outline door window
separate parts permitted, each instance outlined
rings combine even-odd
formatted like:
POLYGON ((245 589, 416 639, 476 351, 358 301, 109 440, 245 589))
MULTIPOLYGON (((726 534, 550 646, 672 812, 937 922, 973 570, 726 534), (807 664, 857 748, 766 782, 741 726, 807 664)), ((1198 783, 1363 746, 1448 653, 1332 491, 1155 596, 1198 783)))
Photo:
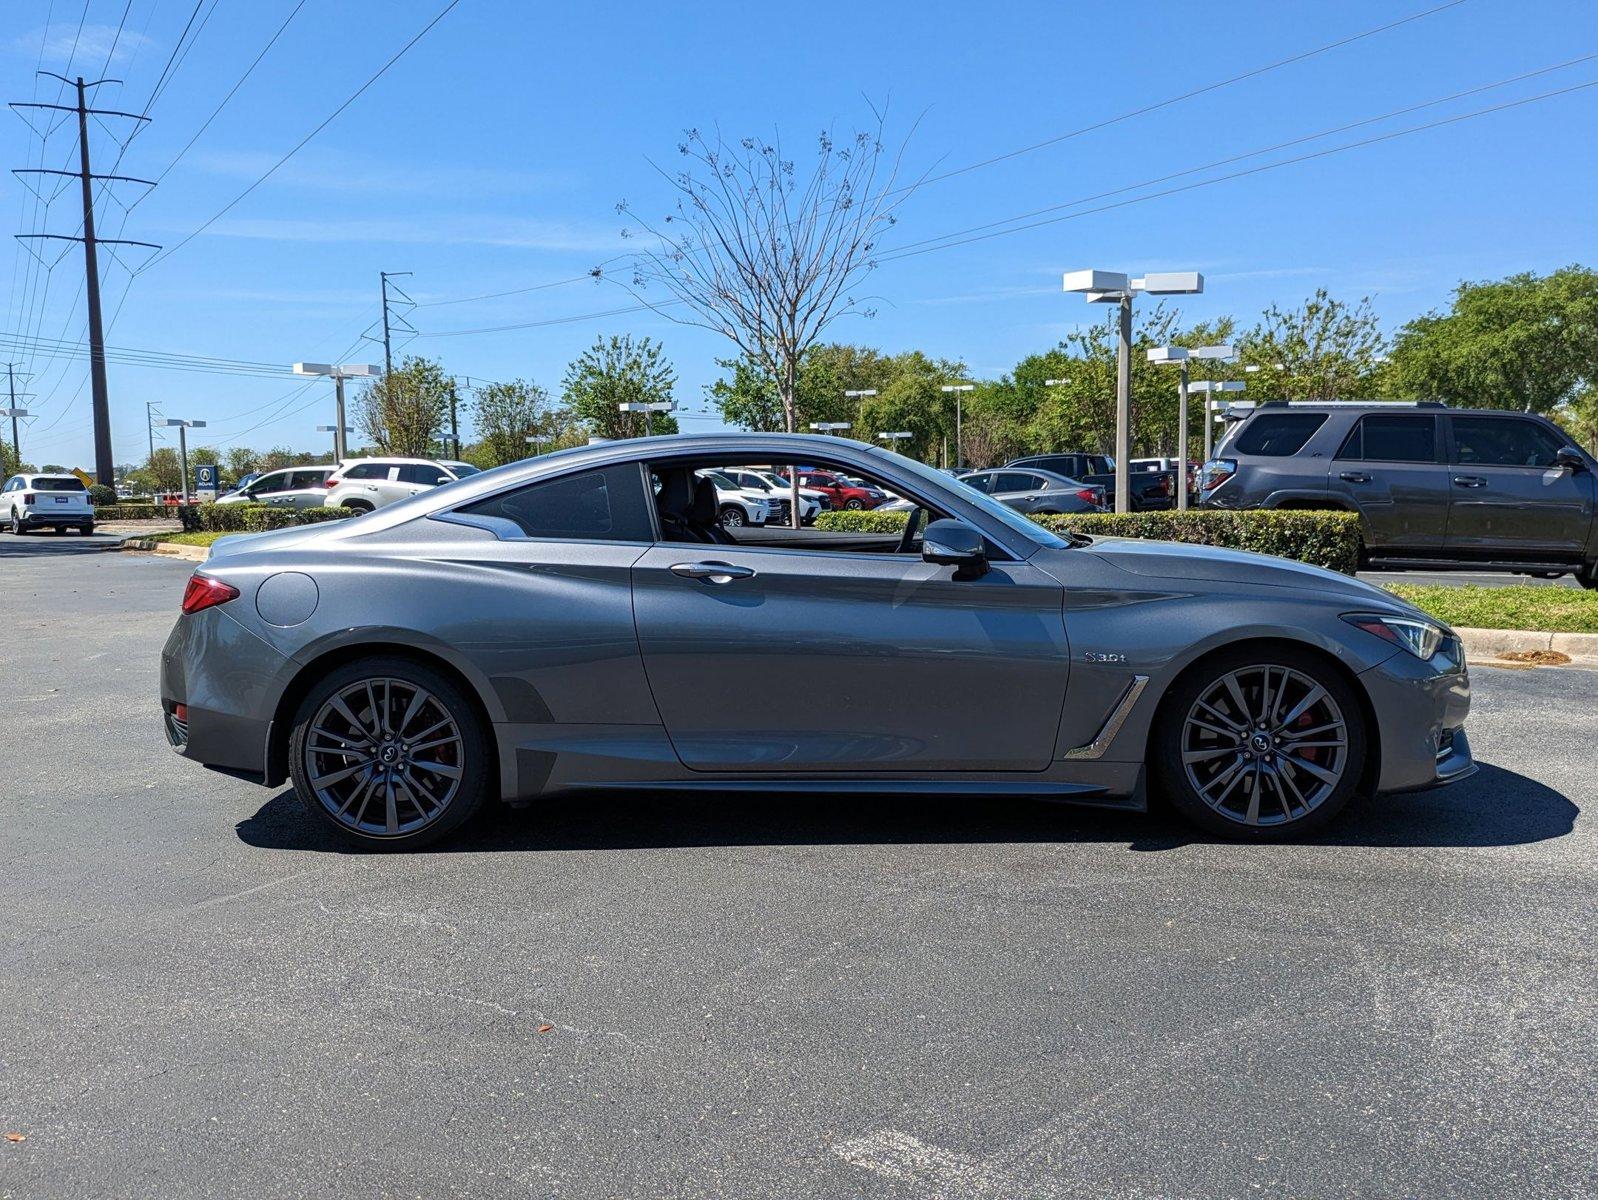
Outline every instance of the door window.
POLYGON ((428 464, 404 464, 397 468, 397 481, 403 483, 425 486, 434 486, 451 481, 450 476, 442 468, 428 464))
POLYGON ((1002 494, 1027 491, 1038 487, 1037 477, 1028 474, 1013 472, 1006 472, 998 475, 996 483, 992 490, 993 494, 1002 494))
POLYGON ((1545 469, 1554 466, 1556 453, 1565 442, 1536 422, 1516 418, 1454 416, 1452 420, 1458 460, 1462 464, 1535 467, 1545 469))
POLYGON ((1436 421, 1432 415, 1412 414, 1372 414, 1363 416, 1349 436, 1337 457, 1347 460, 1419 463, 1435 463, 1437 458, 1436 421))
POLYGON ((290 472, 275 472, 259 478, 252 487, 252 491, 257 495, 272 494, 288 490, 290 486, 290 472))
POLYGON ((1240 453, 1266 457, 1284 457, 1296 454, 1327 419, 1325 414, 1308 412, 1260 413, 1247 423, 1238 437, 1235 449, 1240 453))
POLYGON ((979 473, 962 477, 961 482, 977 491, 987 494, 993 490, 992 485, 996 476, 989 473, 979 473))
POLYGON ((507 520, 517 525, 528 538, 559 538, 653 543, 654 531, 637 464, 628 463, 539 482, 468 505, 459 512, 507 520))
POLYGON ((388 477, 389 468, 386 464, 372 463, 356 464, 343 473, 345 479, 365 480, 370 479, 384 479, 388 477))

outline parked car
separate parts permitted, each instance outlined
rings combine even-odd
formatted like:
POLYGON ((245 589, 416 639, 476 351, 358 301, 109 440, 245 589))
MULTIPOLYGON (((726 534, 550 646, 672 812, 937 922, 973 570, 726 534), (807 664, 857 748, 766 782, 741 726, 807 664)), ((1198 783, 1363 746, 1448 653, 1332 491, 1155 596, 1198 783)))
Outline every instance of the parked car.
MULTIPOLYGON (((869 510, 883 503, 886 497, 880 490, 853 484, 835 473, 825 471, 802 469, 798 472, 801 486, 817 491, 826 496, 833 509, 857 510, 869 510)), ((784 478, 791 477, 792 469, 782 472, 784 478)))
MULTIPOLYGON (((790 481, 769 472, 744 468, 725 468, 720 472, 742 489, 760 494, 773 506, 772 523, 791 524, 792 489, 790 481)), ((824 493, 813 489, 799 488, 801 524, 812 524, 820 511, 830 508, 830 501, 824 493)))
POLYGON ((216 504, 260 503, 280 507, 298 509, 323 506, 328 493, 328 481, 335 468, 330 466, 285 468, 248 477, 250 481, 216 499, 216 504))
POLYGON ((710 481, 715 489, 719 524, 723 526, 737 527, 742 525, 763 526, 774 521, 780 508, 764 489, 742 487, 721 471, 706 470, 698 472, 698 478, 710 481))
MULTIPOLYGON (((1011 468, 1039 468, 1088 484, 1102 486, 1107 497, 1113 497, 1115 489, 1115 462, 1111 456, 1085 453, 1062 453, 1030 456, 1015 459, 1004 465, 1011 468)), ((1174 506, 1176 494, 1174 472, 1133 472, 1129 479, 1130 504, 1133 511, 1164 510, 1174 506)))
POLYGON ((1437 403, 1267 403, 1255 407, 1229 429, 1204 471, 1202 505, 1209 508, 1339 509, 1360 514, 1366 556, 1372 565, 1395 569, 1457 568, 1553 575, 1571 573, 1585 586, 1598 588, 1598 464, 1548 419, 1517 411, 1455 410, 1437 403))
POLYGON ((403 458, 368 458, 342 461, 327 481, 327 492, 323 502, 327 507, 343 507, 358 512, 367 512, 477 473, 479 469, 467 463, 451 460, 434 460, 403 458))
POLYGON ((1131 463, 1134 472, 1151 473, 1164 473, 1174 480, 1180 472, 1185 478, 1190 498, 1197 495, 1199 487, 1200 464, 1192 461, 1183 464, 1175 457, 1132 458, 1131 463))
POLYGON ((1097 512, 1104 510, 1103 488, 1043 470, 1022 470, 1000 469, 974 472, 961 477, 959 482, 986 494, 1018 511, 1030 515, 1097 512))
POLYGON ((1389 593, 1342 574, 1276 558, 1194 545, 1057 535, 982 494, 912 460, 841 440, 821 456, 808 435, 718 434, 600 443, 514 463, 348 521, 219 539, 189 582, 163 654, 159 697, 167 739, 188 759, 274 787, 290 777, 305 808, 330 831, 362 843, 414 847, 448 834, 494 798, 551 802, 622 786, 664 794, 707 787, 806 797, 817 792, 965 797, 979 815, 989 797, 1026 795, 1139 809, 1153 790, 1205 829, 1248 839, 1297 838, 1328 824, 1356 792, 1390 792, 1447 784, 1475 770, 1465 729, 1470 681, 1453 631, 1389 593), (883 533, 721 527, 704 469, 746 461, 805 463, 860 475, 921 505, 903 530, 883 533), (728 680, 780 678, 788 694, 826 700, 773 707, 728 680))
POLYGON ((7 521, 11 533, 16 535, 45 528, 55 531, 74 527, 83 535, 92 534, 94 527, 94 513, 87 488, 77 476, 28 473, 11 476, 0 489, 0 517, 7 521))

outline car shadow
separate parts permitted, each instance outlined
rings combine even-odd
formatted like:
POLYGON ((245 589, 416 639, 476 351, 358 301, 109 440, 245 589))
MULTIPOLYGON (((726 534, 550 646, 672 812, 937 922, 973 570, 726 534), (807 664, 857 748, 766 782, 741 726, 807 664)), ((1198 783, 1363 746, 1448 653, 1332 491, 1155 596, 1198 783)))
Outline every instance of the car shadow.
MULTIPOLYGON (((1001 797, 976 804, 969 798, 851 797, 637 791, 566 797, 517 809, 501 806, 435 848, 441 852, 610 850, 716 846, 850 844, 1121 843, 1130 851, 1152 852, 1216 840, 1159 811, 1148 814, 1001 797)), ((1302 839, 1301 844, 1382 847, 1484 847, 1528 844, 1570 834, 1580 809, 1564 795, 1523 775, 1485 764, 1474 777, 1446 789, 1356 802, 1325 835, 1302 839)), ((305 812, 293 794, 286 789, 236 826, 239 839, 256 848, 362 854, 305 812)))
POLYGON ((48 555, 55 556, 100 553, 115 549, 121 540, 96 536, 85 537, 73 531, 57 533, 35 531, 19 536, 11 534, 8 530, 0 534, 0 560, 48 555))

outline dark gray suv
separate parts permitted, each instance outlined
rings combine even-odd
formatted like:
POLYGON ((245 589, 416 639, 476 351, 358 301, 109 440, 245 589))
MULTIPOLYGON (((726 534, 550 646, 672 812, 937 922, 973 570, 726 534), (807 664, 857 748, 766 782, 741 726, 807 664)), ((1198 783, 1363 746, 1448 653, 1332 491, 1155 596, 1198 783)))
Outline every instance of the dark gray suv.
POLYGON ((1203 471, 1201 505, 1208 508, 1339 509, 1360 513, 1367 557, 1373 565, 1404 569, 1451 567, 1545 575, 1574 573, 1585 587, 1598 587, 1598 473, 1598 465, 1547 419, 1519 412, 1453 409, 1434 403, 1271 403, 1260 404, 1232 427, 1203 471))

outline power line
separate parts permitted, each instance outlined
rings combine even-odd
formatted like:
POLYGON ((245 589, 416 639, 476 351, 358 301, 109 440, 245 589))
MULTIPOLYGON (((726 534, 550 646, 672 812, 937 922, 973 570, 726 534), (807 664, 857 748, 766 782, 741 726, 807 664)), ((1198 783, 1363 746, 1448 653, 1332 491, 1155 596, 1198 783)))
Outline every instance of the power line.
POLYGON ((194 230, 146 264, 145 270, 167 259, 229 212, 274 174, 306 145, 339 116, 392 67, 437 24, 460 4, 461 0, 450 1, 419 31, 353 93, 266 171, 229 202, 194 230))
POLYGON ((937 244, 883 255, 877 261, 887 262, 1003 236, 1209 186, 1381 143, 1598 86, 1598 79, 1495 105, 1489 107, 1306 154, 1096 207, 1013 227, 967 237, 964 230, 944 235, 937 244))
POLYGON ((636 257, 631 254, 623 254, 605 260, 581 275, 500 292, 416 303, 417 308, 446 306, 514 296, 572 284, 597 280, 606 266, 636 257))
POLYGON ((961 230, 956 233, 940 235, 896 246, 885 252, 884 259, 900 256, 903 251, 944 241, 949 238, 986 230, 1167 182, 1190 175, 1364 127, 1562 70, 1598 59, 1597 52, 1510 77, 1326 129, 1109 190, 1062 202, 961 230))
POLYGON ((504 332, 561 325, 655 309, 670 304, 682 303, 678 301, 667 301, 660 305, 639 304, 608 310, 499 326, 420 333, 420 337, 435 338, 504 332))
POLYGON ((1446 0, 1446 2, 1410 15, 1177 95, 1025 146, 944 172, 926 177, 914 184, 895 189, 886 194, 893 194, 955 177, 1128 121, 1249 79, 1255 78, 1426 18, 1463 4, 1467 0, 1446 0))

